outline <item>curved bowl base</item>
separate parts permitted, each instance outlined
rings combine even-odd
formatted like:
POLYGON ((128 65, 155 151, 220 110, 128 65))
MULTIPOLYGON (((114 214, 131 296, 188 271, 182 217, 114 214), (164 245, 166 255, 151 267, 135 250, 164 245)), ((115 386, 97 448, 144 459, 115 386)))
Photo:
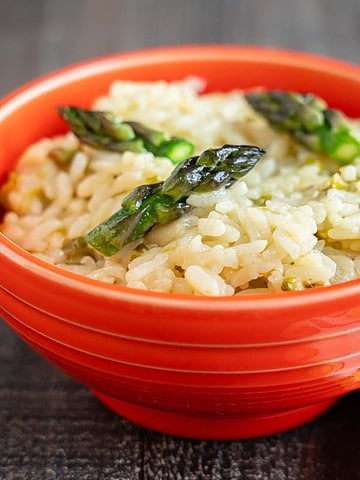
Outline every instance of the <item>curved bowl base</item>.
POLYGON ((297 427, 315 418, 331 407, 335 402, 334 400, 323 402, 317 404, 291 410, 268 413, 245 415, 204 415, 170 411, 133 404, 94 390, 95 396, 110 409, 129 420, 142 426, 162 433, 189 438, 216 440, 236 440, 271 435, 297 427))

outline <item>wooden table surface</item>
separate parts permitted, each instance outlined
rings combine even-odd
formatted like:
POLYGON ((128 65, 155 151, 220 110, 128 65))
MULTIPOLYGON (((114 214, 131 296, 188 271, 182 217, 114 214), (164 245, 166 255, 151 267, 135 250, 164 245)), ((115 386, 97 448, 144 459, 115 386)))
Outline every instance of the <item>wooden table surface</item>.
MULTIPOLYGON (((332 409, 316 421, 285 434, 253 440, 228 442, 192 441, 154 433, 132 424, 108 411, 83 387, 57 371, 34 353, 0 321, 0 480, 34 479, 95 480, 195 479, 290 480, 360 480, 360 396, 357 392, 343 399, 332 409)), ((0 96, 39 75, 71 63, 105 54, 160 45, 213 43, 256 44, 309 51, 360 63, 360 0, 272 0, 0 0, 0 96)))

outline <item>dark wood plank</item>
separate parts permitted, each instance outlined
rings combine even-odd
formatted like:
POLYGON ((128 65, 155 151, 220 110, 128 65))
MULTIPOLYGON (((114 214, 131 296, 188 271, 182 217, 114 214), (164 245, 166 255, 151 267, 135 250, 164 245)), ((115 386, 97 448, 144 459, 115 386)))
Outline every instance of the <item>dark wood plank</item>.
POLYGON ((105 479, 140 479, 143 468, 143 429, 113 414, 99 403, 88 390, 56 370, 39 357, 0 322, 0 479, 12 480, 65 479, 105 479))
POLYGON ((265 438, 243 441, 221 442, 194 441, 183 439, 176 439, 163 435, 145 432, 144 473, 146 479, 170 478, 175 480, 204 480, 208 479, 227 480, 237 479, 252 480, 351 480, 360 479, 360 463, 359 454, 360 414, 356 406, 360 398, 360 394, 356 393, 342 400, 342 401, 319 419, 302 427, 286 433, 265 438), (348 416, 349 411, 356 412, 355 416, 348 416))
POLYGON ((0 18, 0 61, 2 66, 0 81, 0 95, 36 76, 67 64, 105 54, 127 50, 170 44, 205 43, 226 43, 259 44, 311 51, 338 57, 356 62, 360 61, 359 38, 360 1, 346 0, 341 4, 336 0, 306 0, 290 3, 286 0, 271 2, 264 0, 176 0, 79 0, 39 0, 35 2, 28 0, 1 0, 2 14, 0 18))

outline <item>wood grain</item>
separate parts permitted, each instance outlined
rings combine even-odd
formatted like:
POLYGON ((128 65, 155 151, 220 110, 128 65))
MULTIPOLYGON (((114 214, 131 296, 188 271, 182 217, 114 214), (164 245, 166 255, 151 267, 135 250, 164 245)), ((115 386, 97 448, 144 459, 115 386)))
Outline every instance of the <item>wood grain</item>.
POLYGON ((285 0, 194 0, 63 0, 1 0, 0 31, 0 62, 2 66, 0 80, 0 95, 41 74, 74 62, 105 54, 147 47, 172 44, 213 43, 261 44, 308 51, 334 56, 355 62, 360 62, 360 2, 356 0, 307 0, 292 2, 285 0))

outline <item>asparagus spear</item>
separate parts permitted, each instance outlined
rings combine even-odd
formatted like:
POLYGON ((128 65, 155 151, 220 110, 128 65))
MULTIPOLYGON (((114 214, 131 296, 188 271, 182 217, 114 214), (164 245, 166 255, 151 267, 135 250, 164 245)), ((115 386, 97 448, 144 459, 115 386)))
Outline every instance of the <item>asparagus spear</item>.
POLYGON ((337 110, 329 109, 325 101, 315 95, 275 90, 254 92, 246 95, 246 99, 255 110, 264 116, 266 120, 278 130, 292 134, 299 142, 314 152, 326 154, 340 163, 345 164, 351 163, 360 153, 360 139, 354 132, 346 116, 337 110))
POLYGON ((121 121, 114 113, 108 112, 91 111, 71 106, 63 106, 58 108, 58 111, 63 120, 67 123, 72 132, 78 137, 80 141, 98 149, 120 152, 128 151, 139 152, 150 151, 155 155, 169 158, 173 163, 177 163, 189 157, 194 152, 194 145, 189 141, 182 138, 172 137, 164 132, 155 130, 147 127, 141 123, 128 121, 129 122, 121 121))
POLYGON ((225 145, 219 148, 206 150, 201 155, 189 158, 178 164, 168 178, 162 182, 139 186, 124 199, 121 209, 90 231, 85 237, 86 241, 94 248, 107 256, 114 254, 127 243, 142 236, 157 224, 168 223, 186 213, 190 210, 191 206, 185 202, 192 192, 206 192, 229 186, 248 173, 265 153, 264 149, 254 146, 225 145))
POLYGON ((100 256, 96 250, 92 249, 90 245, 89 245, 84 237, 78 237, 68 240, 66 240, 62 248, 64 256, 64 262, 68 264, 77 264, 85 256, 90 256, 97 260, 100 256))

